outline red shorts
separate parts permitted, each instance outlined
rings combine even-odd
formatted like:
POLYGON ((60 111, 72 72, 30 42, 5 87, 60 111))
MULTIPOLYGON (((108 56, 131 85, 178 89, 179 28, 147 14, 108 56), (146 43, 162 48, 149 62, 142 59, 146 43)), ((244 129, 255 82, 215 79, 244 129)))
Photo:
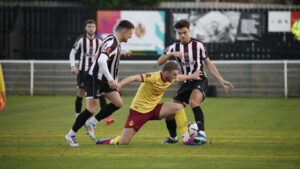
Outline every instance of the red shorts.
POLYGON ((134 128, 137 132, 147 121, 152 120, 160 120, 159 117, 160 112, 163 105, 163 103, 159 103, 161 104, 157 104, 157 106, 151 111, 145 114, 140 113, 134 110, 130 109, 130 112, 126 122, 124 128, 134 128))

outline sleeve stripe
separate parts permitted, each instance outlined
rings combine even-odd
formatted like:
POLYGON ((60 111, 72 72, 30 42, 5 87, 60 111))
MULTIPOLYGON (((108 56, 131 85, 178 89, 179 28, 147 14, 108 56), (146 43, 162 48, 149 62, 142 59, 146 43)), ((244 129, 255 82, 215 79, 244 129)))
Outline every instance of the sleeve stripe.
POLYGON ((142 74, 139 76, 141 76, 142 82, 144 82, 144 78, 142 74))

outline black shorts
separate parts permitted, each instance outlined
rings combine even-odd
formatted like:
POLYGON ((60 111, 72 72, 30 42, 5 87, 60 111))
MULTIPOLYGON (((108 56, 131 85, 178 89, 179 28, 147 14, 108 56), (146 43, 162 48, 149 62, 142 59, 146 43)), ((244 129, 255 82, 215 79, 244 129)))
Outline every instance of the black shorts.
POLYGON ((205 100, 206 96, 207 89, 208 87, 208 83, 207 79, 202 79, 204 80, 197 80, 187 81, 187 82, 182 84, 180 88, 178 89, 176 94, 174 98, 173 96, 173 99, 176 100, 183 102, 183 104, 188 105, 189 103, 189 99, 191 94, 194 89, 196 89, 200 90, 203 94, 203 101, 205 100))
POLYGON ((84 71, 79 71, 79 73, 77 75, 77 88, 83 88, 84 90, 85 86, 85 84, 84 86, 86 72, 84 71))
POLYGON ((92 98, 91 99, 99 98, 103 93, 107 93, 111 92, 116 91, 115 89, 111 89, 107 81, 103 81, 98 79, 97 78, 92 76, 88 74, 86 74, 85 79, 85 85, 86 93, 85 95, 86 99, 92 98))

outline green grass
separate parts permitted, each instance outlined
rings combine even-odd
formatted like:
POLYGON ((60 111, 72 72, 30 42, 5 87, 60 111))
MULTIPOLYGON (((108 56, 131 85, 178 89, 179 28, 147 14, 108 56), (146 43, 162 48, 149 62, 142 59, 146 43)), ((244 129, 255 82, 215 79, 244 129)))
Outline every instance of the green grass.
MULTIPOLYGON (((31 97, 25 96, 8 97, 8 103, 6 109, 0 113, 0 169, 69 169, 126 169, 145 168, 150 169, 154 168, 191 169, 205 168, 218 169, 272 169, 276 168, 287 169, 295 169, 300 167, 300 99, 240 98, 209 98, 201 105, 205 115, 206 127, 209 143, 203 146, 163 145, 157 144, 168 135, 164 121, 151 121, 146 124, 133 139, 129 146, 95 145, 94 141, 90 140, 83 128, 78 132, 77 137, 80 144, 80 148, 72 148, 64 141, 64 136, 71 127, 75 119, 74 106, 75 97, 37 96, 31 97)), ((128 109, 133 97, 123 97, 124 107, 112 115, 117 121, 111 125, 104 125, 104 121, 97 125, 95 133, 97 137, 109 137, 120 135, 128 114, 128 109)), ((194 121, 193 115, 190 108, 185 108, 189 121, 194 121)), ((166 102, 172 98, 165 98, 166 102)))

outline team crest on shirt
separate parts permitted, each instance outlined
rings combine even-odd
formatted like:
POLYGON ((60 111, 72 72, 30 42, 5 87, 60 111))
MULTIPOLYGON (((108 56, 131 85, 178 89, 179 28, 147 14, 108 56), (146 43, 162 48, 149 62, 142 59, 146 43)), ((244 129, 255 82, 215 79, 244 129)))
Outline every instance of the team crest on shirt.
POLYGON ((75 49, 77 46, 77 40, 74 45, 75 49))
POLYGON ((134 124, 133 120, 132 119, 129 123, 129 126, 133 126, 134 124))
POLYGON ((197 63, 195 61, 191 61, 189 62, 182 62, 179 64, 183 67, 190 67, 190 65, 194 65, 197 63))
POLYGON ((189 56, 188 52, 184 52, 184 58, 189 58, 189 56))
POLYGON ((145 74, 145 76, 146 78, 151 77, 151 74, 145 74))

